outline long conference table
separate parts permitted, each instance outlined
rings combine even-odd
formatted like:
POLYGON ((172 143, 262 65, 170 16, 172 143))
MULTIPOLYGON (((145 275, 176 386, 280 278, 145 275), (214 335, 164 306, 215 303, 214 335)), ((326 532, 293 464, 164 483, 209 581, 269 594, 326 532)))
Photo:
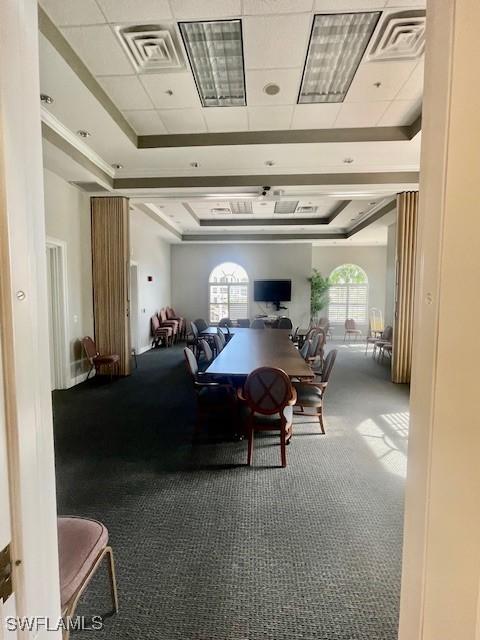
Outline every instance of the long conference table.
MULTIPOLYGON (((282 329, 268 329, 230 328, 231 337, 224 348, 213 361, 206 371, 211 377, 229 377, 239 379, 244 379, 254 370, 260 367, 272 367, 279 368, 285 371, 290 378, 311 379, 315 376, 310 367, 301 356, 290 339, 290 331, 282 329)), ((216 333, 217 327, 208 327, 201 335, 207 336, 216 333)))

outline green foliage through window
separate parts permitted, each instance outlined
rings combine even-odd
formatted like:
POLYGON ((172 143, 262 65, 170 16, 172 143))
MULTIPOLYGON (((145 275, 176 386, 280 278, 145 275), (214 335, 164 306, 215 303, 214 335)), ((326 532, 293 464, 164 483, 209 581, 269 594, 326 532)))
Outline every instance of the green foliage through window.
POLYGON ((329 278, 330 284, 367 284, 368 280, 365 271, 356 265, 350 264, 344 264, 333 271, 329 278))

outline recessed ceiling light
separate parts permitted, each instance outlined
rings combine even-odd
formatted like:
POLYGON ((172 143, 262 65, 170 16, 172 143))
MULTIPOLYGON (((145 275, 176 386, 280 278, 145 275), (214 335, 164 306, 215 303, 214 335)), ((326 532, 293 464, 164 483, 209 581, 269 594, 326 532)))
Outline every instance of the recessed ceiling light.
POLYGON ((376 204, 376 202, 374 201, 370 202, 369 201, 369 206, 372 206, 376 204))
POLYGON ((84 130, 78 130, 76 134, 83 138, 87 138, 90 137, 91 134, 88 131, 84 130))
POLYGON ((277 95, 280 91, 280 86, 274 83, 269 83, 263 87, 263 92, 270 96, 277 95))
POLYGON ((270 167, 275 165, 275 162, 272 160, 267 160, 266 162, 265 160, 265 165, 270 167))
POLYGON ((173 90, 169 89, 165 91, 166 94, 170 96, 173 96, 174 93, 173 90))
POLYGON ((382 84, 380 81, 378 81, 374 83, 374 85, 376 88, 380 88, 382 84))
POLYGON ((350 164, 354 162, 354 159, 350 157, 347 157, 343 159, 343 162, 347 164, 350 164))
POLYGON ((114 163, 111 165, 115 170, 119 170, 123 168, 123 165, 119 163, 114 163))
POLYGON ((246 99, 241 19, 226 20, 198 22, 180 22, 179 27, 203 107, 216 106, 246 106, 246 99))
POLYGON ((311 33, 307 57, 304 68, 298 103, 331 103, 342 102, 345 97, 382 12, 363 12, 357 13, 320 14, 315 16, 311 33))
POLYGON ((195 161, 191 162, 190 161, 190 166, 194 168, 198 168, 200 166, 199 162, 195 161))
POLYGON ((40 99, 42 103, 47 104, 51 104, 54 102, 54 98, 46 94, 42 94, 44 93, 40 94, 40 99))

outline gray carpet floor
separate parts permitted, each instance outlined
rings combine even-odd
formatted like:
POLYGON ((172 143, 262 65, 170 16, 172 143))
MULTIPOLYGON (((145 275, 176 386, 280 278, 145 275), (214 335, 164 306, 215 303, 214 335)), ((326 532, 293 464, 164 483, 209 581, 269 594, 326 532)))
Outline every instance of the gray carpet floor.
MULTIPOLYGON (((389 383, 387 367, 364 356, 363 345, 328 344, 340 348, 326 398, 326 436, 319 435, 317 423, 306 417, 296 418, 293 441, 287 450, 288 468, 281 469, 277 437, 267 436, 256 439, 254 468, 246 468, 246 444, 225 439, 218 428, 193 445, 194 394, 184 369, 181 347, 149 352, 139 357, 139 366, 131 377, 108 384, 95 379, 67 391, 54 393, 58 512, 95 517, 107 525, 117 562, 120 614, 106 620, 104 630, 73 633, 73 638, 105 638, 147 640, 394 640, 397 636, 402 537, 403 493, 408 415, 408 388, 389 383)), ((99 572, 83 598, 78 614, 93 615, 107 611, 109 604, 105 572, 99 572)))

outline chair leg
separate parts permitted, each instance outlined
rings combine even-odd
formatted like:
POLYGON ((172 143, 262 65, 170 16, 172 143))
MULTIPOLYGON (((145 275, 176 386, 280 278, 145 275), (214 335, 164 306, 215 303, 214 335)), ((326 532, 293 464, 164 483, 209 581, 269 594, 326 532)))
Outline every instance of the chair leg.
POLYGON ((92 364, 88 373, 87 376, 86 380, 88 380, 91 373, 94 368, 94 365, 92 364))
POLYGON ((281 465, 284 469, 287 465, 286 458, 286 436, 285 427, 283 426, 280 433, 281 445, 281 465))
POLYGON ((250 427, 249 425, 248 432, 248 455, 247 462, 248 466, 251 466, 253 457, 254 435, 254 430, 251 425, 250 427))
POLYGON ((320 429, 321 434, 324 435, 325 433, 324 423, 323 418, 323 405, 321 405, 318 409, 318 414, 320 429))
POLYGON ((110 582, 110 586, 113 608, 114 612, 118 613, 119 608, 118 603, 118 595, 116 581, 115 563, 114 562, 113 551, 111 547, 107 546, 105 550, 106 554, 109 560, 108 567, 110 582))

